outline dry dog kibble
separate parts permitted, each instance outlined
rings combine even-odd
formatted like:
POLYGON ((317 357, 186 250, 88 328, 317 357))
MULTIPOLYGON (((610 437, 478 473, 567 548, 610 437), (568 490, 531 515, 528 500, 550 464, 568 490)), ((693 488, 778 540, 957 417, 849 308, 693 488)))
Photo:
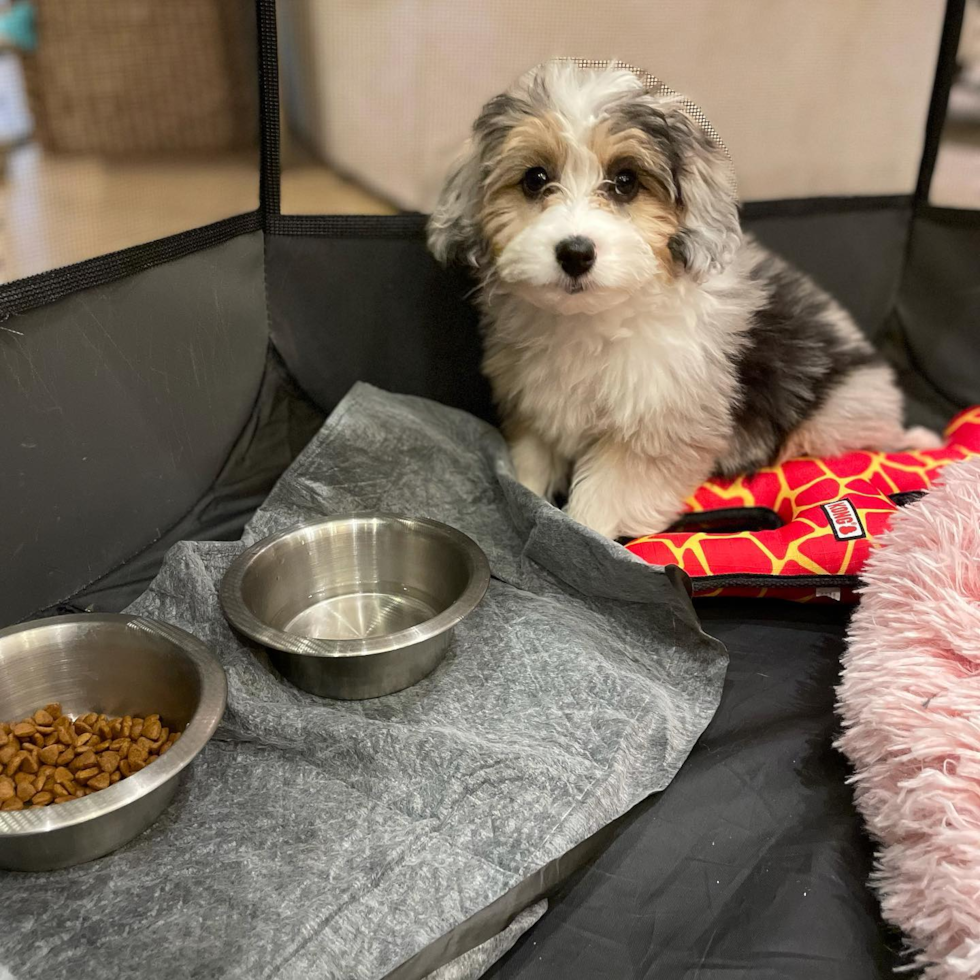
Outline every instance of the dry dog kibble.
POLYGON ((34 711, 30 717, 14 722, 0 722, 0 812, 70 802, 106 788, 143 769, 169 750, 180 737, 180 732, 173 731, 164 724, 159 715, 112 717, 92 712, 73 718, 64 714, 60 703, 51 703, 34 711))

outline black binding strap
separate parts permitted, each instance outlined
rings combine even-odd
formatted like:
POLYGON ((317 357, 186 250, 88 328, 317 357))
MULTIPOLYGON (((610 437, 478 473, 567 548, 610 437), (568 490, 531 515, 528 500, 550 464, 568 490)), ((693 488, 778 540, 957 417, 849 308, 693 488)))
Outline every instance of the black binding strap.
POLYGON ((424 237, 427 216, 419 213, 403 213, 392 215, 361 215, 351 214, 317 215, 284 214, 266 216, 266 232, 278 235, 342 238, 413 239, 424 237))
POLYGON ((261 230, 261 213, 255 211, 222 220, 151 242, 135 246, 0 285, 0 321, 38 306, 54 302, 78 291, 120 279, 204 249, 218 245, 240 235, 261 230))
POLYGON ((257 19, 259 87, 260 141, 261 176, 260 181, 260 210, 266 219, 280 214, 280 120, 277 24, 275 0, 257 0, 256 15, 257 19))
MULTIPOLYGON (((392 215, 367 215, 345 214, 323 215, 289 214, 265 214, 266 233, 278 235, 338 238, 383 238, 387 239, 424 238, 427 215, 412 212, 392 215)), ((901 211, 910 208, 912 199, 910 195, 878 196, 821 197, 747 202, 740 208, 743 219, 752 220, 783 217, 795 217, 889 210, 901 211)))
POLYGON ((939 145, 945 122, 950 91, 956 74, 956 59, 965 8, 965 0, 947 0, 944 22, 939 47, 936 73, 927 120, 924 145, 915 195, 916 203, 922 205, 928 202, 931 184, 939 149, 939 145))
POLYGON ((827 214, 848 214, 857 212, 880 211, 899 211, 911 207, 912 195, 891 195, 875 196, 864 195, 860 196, 825 196, 771 200, 759 200, 741 203, 740 212, 743 219, 757 219, 813 216, 827 214))

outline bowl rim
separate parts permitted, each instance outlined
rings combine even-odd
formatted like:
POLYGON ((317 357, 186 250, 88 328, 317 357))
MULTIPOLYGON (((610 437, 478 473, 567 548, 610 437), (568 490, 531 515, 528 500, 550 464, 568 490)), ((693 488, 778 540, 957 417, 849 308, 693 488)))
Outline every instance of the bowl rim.
POLYGON ((13 811, 0 811, 0 837, 7 839, 59 830, 95 819, 126 806, 154 791, 172 779, 191 763, 211 738, 224 712, 227 698, 227 679, 221 664, 206 644, 191 634, 173 625, 140 616, 106 613, 82 613, 34 620, 0 630, 0 644, 8 637, 26 632, 57 628, 64 625, 87 624, 94 628, 107 624, 123 624, 134 631, 150 633, 167 640, 193 663, 201 680, 201 695, 198 705, 177 743, 150 765, 117 783, 65 806, 50 806, 13 811))
POLYGON ((457 529, 436 520, 382 512, 357 512, 351 514, 302 521, 265 537, 251 545, 231 563, 220 583, 219 599, 226 618, 236 630, 264 646, 275 650, 318 658, 337 658, 370 656, 403 649, 436 637, 455 627, 482 601, 490 583, 490 567, 485 553, 470 537, 457 529), (313 528, 352 522, 392 522, 423 527, 448 539, 461 552, 467 563, 468 581, 462 592, 445 610, 418 625, 392 633, 363 639, 317 639, 289 633, 264 623, 247 607, 242 596, 242 582, 257 557, 280 541, 292 535, 313 528))

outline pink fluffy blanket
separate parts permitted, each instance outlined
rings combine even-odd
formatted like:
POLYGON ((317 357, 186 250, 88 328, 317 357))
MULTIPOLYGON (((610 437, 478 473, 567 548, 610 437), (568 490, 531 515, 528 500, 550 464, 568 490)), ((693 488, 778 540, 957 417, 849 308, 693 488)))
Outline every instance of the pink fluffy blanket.
POLYGON ((916 951, 915 963, 929 980, 966 980, 980 977, 980 459, 950 466, 943 485, 897 515, 882 545, 864 568, 866 587, 852 622, 838 698, 845 731, 838 745, 853 762, 856 802, 879 845, 874 880, 885 917, 903 930, 916 951))

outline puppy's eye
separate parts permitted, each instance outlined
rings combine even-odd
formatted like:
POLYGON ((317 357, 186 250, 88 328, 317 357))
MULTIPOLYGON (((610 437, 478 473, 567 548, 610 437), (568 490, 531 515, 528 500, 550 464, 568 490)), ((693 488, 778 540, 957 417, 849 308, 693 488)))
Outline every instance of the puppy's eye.
POLYGON ((623 202, 629 202, 637 195, 639 188, 638 174, 630 168, 623 168, 615 173, 612 179, 613 196, 623 202))
POLYGON ((550 181, 550 178, 546 170, 542 167, 531 167, 525 171, 521 180, 521 186, 524 193, 529 198, 538 196, 550 181))

